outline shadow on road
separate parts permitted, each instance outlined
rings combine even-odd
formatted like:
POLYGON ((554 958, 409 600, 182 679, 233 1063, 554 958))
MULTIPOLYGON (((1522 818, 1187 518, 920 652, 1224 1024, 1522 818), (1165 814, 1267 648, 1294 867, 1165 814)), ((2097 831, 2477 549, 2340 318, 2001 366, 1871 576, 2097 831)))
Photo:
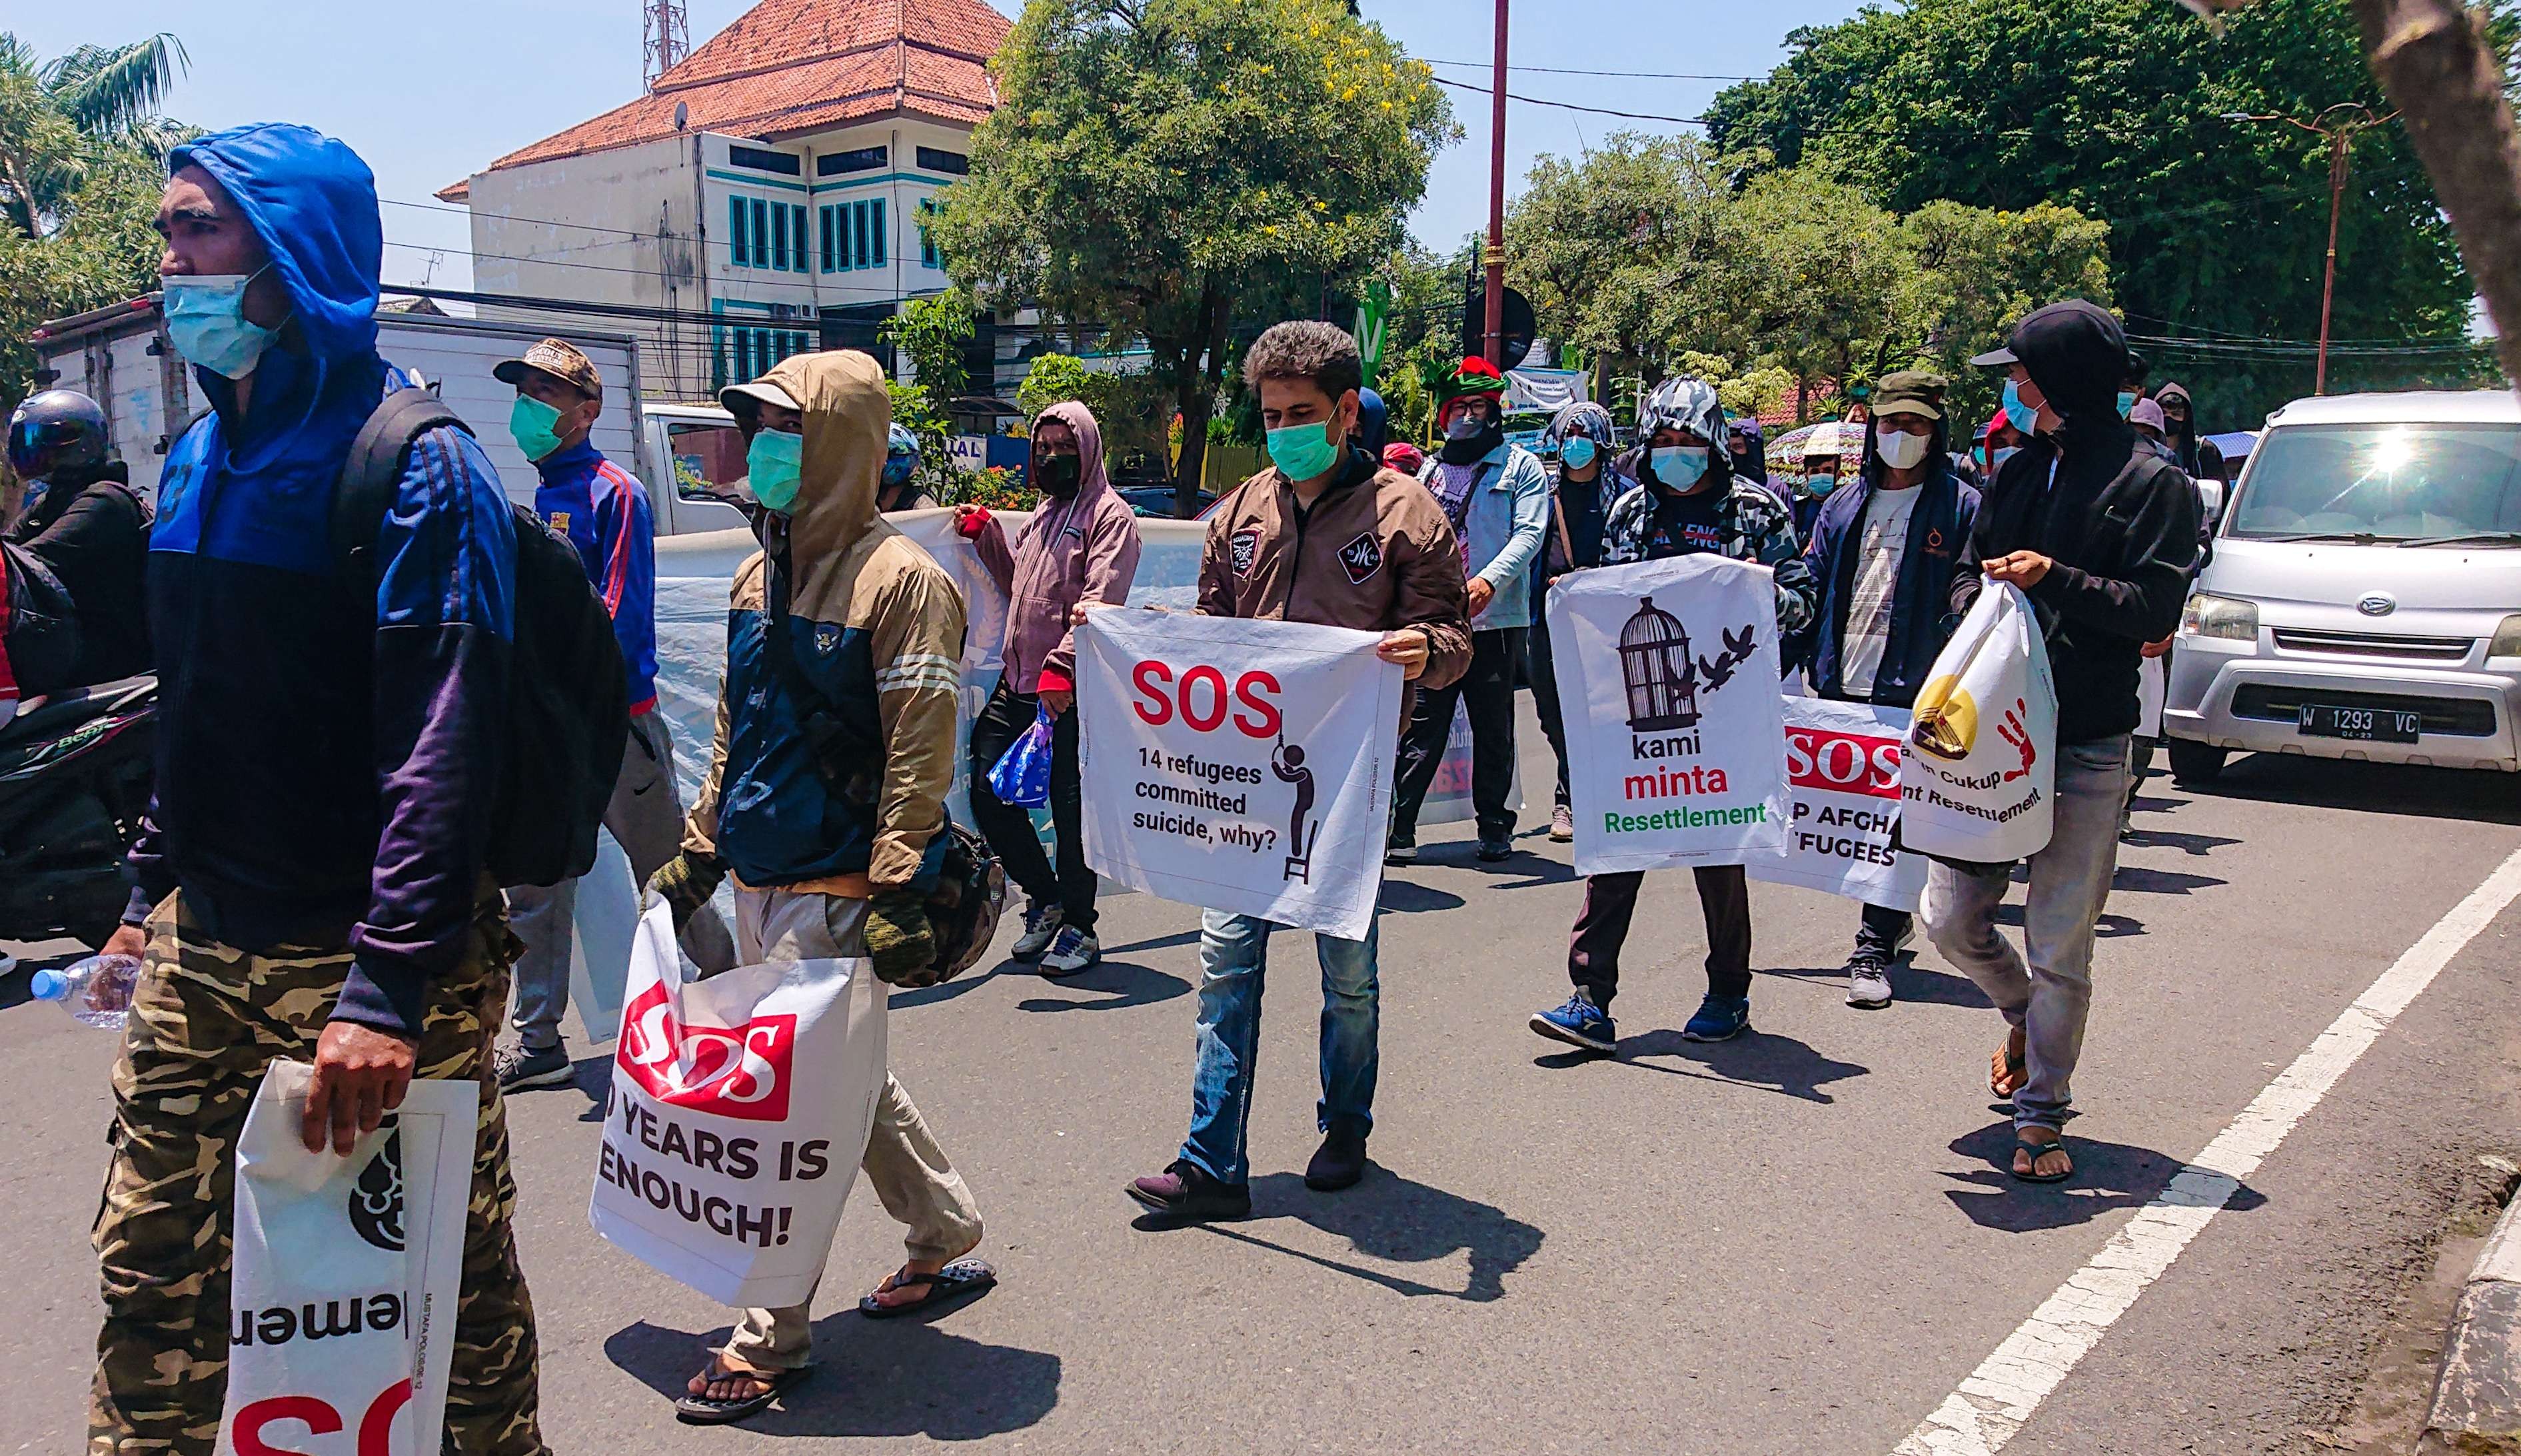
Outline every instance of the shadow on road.
MULTIPOLYGON (((1993 1004, 1967 977, 1917 965, 1904 958, 1891 974, 1896 1003, 1944 1005, 1992 1010, 1993 1004)), ((1790 979, 1844 990, 1848 979, 1844 967, 1755 971, 1755 975, 1790 979)))
POLYGON ((2112 884, 2113 890, 2167 894, 2188 894, 2200 889, 2222 887, 2229 883, 2222 879, 2177 871, 2155 870, 2122 864, 2116 868, 2112 884))
POLYGON ((1104 960, 1082 973, 1054 979, 1045 978, 1045 986, 1102 993, 1092 1000, 1032 997, 1017 1003, 1020 1011, 1050 1013, 1075 1011, 1103 1012, 1163 1002, 1188 993, 1191 985, 1182 978, 1134 963, 1104 960))
POLYGON ((1581 1050, 1537 1056, 1534 1065, 1556 1069, 1601 1062, 1772 1092, 1821 1104, 1833 1103, 1835 1098, 1819 1089, 1830 1082, 1869 1073, 1869 1068, 1829 1058, 1795 1037, 1758 1031, 1755 1027, 1728 1041, 1716 1043, 1688 1042, 1678 1030, 1661 1029, 1620 1039, 1616 1059, 1581 1050), (1641 1059, 1669 1057, 1704 1066, 1705 1071, 1641 1059))
MULTIPOLYGON (((925 1436, 941 1441, 973 1440, 1019 1431, 1040 1422, 1057 1404, 1064 1366, 1058 1354, 972 1341, 915 1321, 869 1321, 852 1307, 826 1315, 813 1324, 818 1373, 771 1410, 744 1424, 744 1430, 775 1437, 925 1436)), ((608 1338, 605 1351, 614 1364, 667 1400, 679 1395, 707 1357, 706 1347, 724 1342, 724 1327, 708 1335, 666 1329, 642 1321, 608 1338)))
MULTIPOLYGON (((2096 937, 2105 939, 2145 934, 2145 928, 2142 922, 2125 915, 2105 912, 2098 919, 2095 932, 2096 937)), ((2023 924, 2023 908, 2022 904, 2009 902, 1998 906, 1994 918, 1996 924, 2020 929, 2023 924)))
POLYGON ((2521 823, 2521 795, 2512 776, 2486 771, 2315 759, 2303 755, 2259 753, 2236 756, 2212 786, 2182 785, 2182 791, 2203 796, 2271 801, 2380 813, 2507 824, 2521 823))
MULTIPOLYGON (((2010 1176, 2015 1139, 2009 1118, 1957 1138, 1948 1145, 1952 1152, 1986 1165, 1945 1175, 1968 1186, 1945 1191, 1955 1206, 1981 1226, 2006 1232, 2032 1232, 2074 1226, 2112 1211, 2143 1206, 2160 1194, 2184 1165, 2180 1160, 2153 1150, 2068 1134, 2066 1142, 2076 1169, 2070 1180, 2054 1185, 2028 1184, 2010 1176)), ((2241 1184, 2223 1206, 2239 1212, 2263 1206, 2265 1196, 2241 1184)))
POLYGON ((1200 933, 1196 929, 1123 944, 1104 947, 1104 954, 1108 956, 1189 945, 1196 945, 1200 939, 1200 933))
POLYGON ((1531 853, 1525 853, 1506 863, 1509 870, 1523 874, 1525 878, 1499 881, 1487 887, 1502 890, 1530 888, 1576 882, 1580 878, 1569 864, 1531 853))
POLYGON ((1466 903, 1460 895, 1404 881, 1398 881, 1387 877, 1382 883, 1379 899, 1380 909, 1396 913, 1420 913, 1457 909, 1466 903))
POLYGON ((2235 838, 2141 828, 2133 830, 2122 842, 2132 848, 2176 848, 2190 856, 2205 856, 2214 849, 2244 842, 2235 838))
MULTIPOLYGON (((1355 1188, 1332 1195, 1306 1190, 1300 1175, 1288 1172, 1267 1174, 1252 1183, 1254 1218, 1246 1223, 1195 1225, 1209 1234, 1346 1274, 1408 1297, 1436 1296, 1475 1302, 1494 1301, 1503 1295, 1502 1281, 1539 1250, 1544 1233, 1490 1206, 1400 1176, 1375 1163, 1355 1188), (1291 1248, 1249 1231, 1255 1222, 1290 1217, 1347 1241, 1362 1255, 1389 1262, 1414 1264, 1448 1258, 1456 1251, 1468 1251, 1469 1275, 1463 1290, 1446 1289, 1291 1248)), ((1161 1214, 1148 1213, 1132 1221, 1143 1232, 1180 1227, 1161 1214)))

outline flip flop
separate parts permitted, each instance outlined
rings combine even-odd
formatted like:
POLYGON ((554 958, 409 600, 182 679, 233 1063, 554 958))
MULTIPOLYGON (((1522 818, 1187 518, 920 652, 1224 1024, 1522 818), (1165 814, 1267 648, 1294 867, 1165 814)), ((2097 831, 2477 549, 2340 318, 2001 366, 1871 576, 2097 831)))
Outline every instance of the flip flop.
POLYGON ((974 1297, 993 1287, 997 1281, 993 1268, 982 1259, 962 1259, 948 1264, 936 1274, 911 1273, 906 1265, 893 1277, 895 1290, 924 1285, 932 1291, 924 1297, 907 1303, 885 1304, 872 1295, 862 1297, 858 1307, 861 1313, 871 1319, 886 1319, 920 1313, 940 1312, 974 1297))
MULTIPOLYGON (((2003 1063, 2007 1075, 2016 1079, 2016 1090, 2019 1089, 2020 1080, 2027 1074, 2027 1051, 2021 1055, 2012 1054, 2009 1036, 2003 1050, 2003 1063)), ((1989 1082, 1991 1096, 2009 1102, 2014 1093, 1997 1088, 1992 1077, 1989 1082)))
POLYGON ((774 1372, 737 1371, 712 1358, 710 1380, 750 1374, 765 1382, 768 1388, 755 1395, 731 1399, 716 1399, 704 1395, 686 1393, 672 1402, 678 1422, 697 1425, 718 1425, 738 1423, 761 1412, 785 1392, 802 1383, 811 1372, 809 1367, 774 1372))
POLYGON ((2066 1152, 2062 1139, 2053 1142, 2040 1143, 2024 1140, 2017 1135, 2014 1152, 2030 1154, 2031 1172, 2014 1171, 2008 1159, 2007 1171, 2015 1180, 2029 1183, 2048 1184, 2061 1182, 2073 1176, 2075 1168, 2069 1152, 2069 1165, 2064 1171, 2052 1174, 2040 1174, 2037 1170, 2040 1158, 2047 1154, 2066 1152))

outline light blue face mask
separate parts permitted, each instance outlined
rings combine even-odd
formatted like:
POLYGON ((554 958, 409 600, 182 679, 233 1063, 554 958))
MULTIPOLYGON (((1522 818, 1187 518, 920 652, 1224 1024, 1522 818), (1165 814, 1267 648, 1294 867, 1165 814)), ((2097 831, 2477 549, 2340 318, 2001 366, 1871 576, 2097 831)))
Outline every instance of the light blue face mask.
POLYGON ((1650 468, 1657 481, 1675 491, 1685 491, 1696 485, 1705 474, 1709 463, 1709 448, 1702 446, 1653 447, 1649 453, 1650 468))
POLYGON ((1596 444, 1591 438, 1581 435, 1570 436, 1561 446, 1561 465, 1569 469, 1581 470, 1591 465, 1596 455, 1596 444))
POLYGON ((1808 478, 1805 487, 1811 496, 1817 498, 1824 497, 1832 491, 1838 482, 1837 478, 1831 475, 1814 475, 1808 478))
POLYGON ((1991 469, 2000 470, 2006 461, 2019 453, 2019 447, 2007 446, 1996 448, 1993 453, 1991 469))
POLYGON ((170 341, 185 359, 234 381, 252 374, 276 338, 277 331, 251 323, 242 315, 246 291, 262 270, 251 275, 171 275, 162 279, 162 312, 170 341))
POLYGON ((2131 391, 2120 391, 2116 397, 2117 410, 2122 418, 2129 418, 2138 395, 2131 391))
POLYGON ((2038 409, 2023 401, 2016 382, 2009 378, 2002 388, 2001 409, 2009 425, 2018 432, 2027 436, 2036 433, 2038 409))
POLYGON ((767 510, 786 515, 799 495, 802 459, 802 434, 764 430, 757 432, 748 449, 748 484, 756 500, 767 510))

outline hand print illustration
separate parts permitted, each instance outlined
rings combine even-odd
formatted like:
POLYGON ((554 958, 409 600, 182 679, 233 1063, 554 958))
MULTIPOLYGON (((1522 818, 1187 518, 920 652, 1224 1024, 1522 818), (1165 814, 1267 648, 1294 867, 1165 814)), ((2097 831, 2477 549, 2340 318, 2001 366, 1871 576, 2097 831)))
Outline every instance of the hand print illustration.
POLYGON ((2007 782, 2026 777, 2038 756, 2022 718, 2028 707, 2025 701, 2019 699, 2005 713, 1997 731, 2001 739, 2015 748, 2021 756, 2021 768, 2001 773, 2001 781, 2007 782))

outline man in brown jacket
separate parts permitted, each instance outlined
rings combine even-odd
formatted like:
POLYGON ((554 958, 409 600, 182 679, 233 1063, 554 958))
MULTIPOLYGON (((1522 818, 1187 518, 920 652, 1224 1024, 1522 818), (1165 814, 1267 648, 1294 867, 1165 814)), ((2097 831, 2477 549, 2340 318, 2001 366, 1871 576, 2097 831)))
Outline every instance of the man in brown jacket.
MULTIPOLYGON (((1471 660, 1461 548, 1438 502, 1412 478, 1380 467, 1356 442, 1360 359, 1352 338, 1330 323, 1288 321, 1265 331, 1246 355, 1244 377, 1259 389, 1273 468, 1246 480, 1212 514, 1199 579, 1199 611, 1204 614, 1309 622, 1385 632, 1379 655, 1402 666, 1412 684, 1438 688, 1458 678, 1471 660)), ((1190 1131, 1178 1157, 1162 1174, 1136 1179, 1126 1191, 1141 1203, 1180 1222, 1240 1218, 1250 1214, 1247 1136, 1267 939, 1275 926, 1260 918, 1210 910, 1203 913, 1197 1062, 1190 1131)), ((1315 934, 1323 980, 1318 1124, 1325 1137, 1305 1174, 1307 1187, 1328 1191, 1352 1186, 1362 1174, 1378 1068, 1377 927, 1358 941, 1315 934)))

